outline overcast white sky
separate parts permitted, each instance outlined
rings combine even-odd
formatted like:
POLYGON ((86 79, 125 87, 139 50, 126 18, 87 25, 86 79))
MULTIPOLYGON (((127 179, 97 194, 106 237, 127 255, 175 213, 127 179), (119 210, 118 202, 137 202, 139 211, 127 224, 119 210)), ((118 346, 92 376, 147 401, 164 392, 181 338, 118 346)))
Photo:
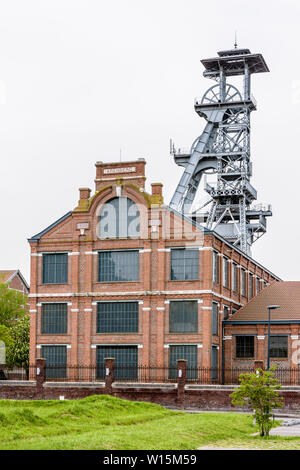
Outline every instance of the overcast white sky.
POLYGON ((299 193, 300 53, 300 2, 296 0, 272 1, 250 0, 184 0, 0 0, 0 155, 1 159, 0 188, 1 206, 0 269, 20 269, 29 282, 29 246, 26 240, 78 205, 78 187, 89 186, 94 190, 95 161, 119 161, 121 147, 123 161, 144 157, 147 161, 148 190, 151 182, 161 181, 164 185, 165 202, 169 202, 182 172, 169 155, 169 137, 173 138, 177 146, 189 146, 202 131, 206 121, 197 116, 193 108, 194 97, 202 95, 213 82, 203 78, 200 59, 215 56, 217 51, 233 47, 235 30, 237 30, 238 45, 263 54, 271 72, 252 76, 252 92, 258 102, 258 110, 252 113, 252 140, 251 145, 254 176, 251 182, 258 191, 258 202, 272 203, 274 216, 268 222, 268 232, 253 247, 253 257, 285 280, 299 280, 300 253, 299 248, 299 193))

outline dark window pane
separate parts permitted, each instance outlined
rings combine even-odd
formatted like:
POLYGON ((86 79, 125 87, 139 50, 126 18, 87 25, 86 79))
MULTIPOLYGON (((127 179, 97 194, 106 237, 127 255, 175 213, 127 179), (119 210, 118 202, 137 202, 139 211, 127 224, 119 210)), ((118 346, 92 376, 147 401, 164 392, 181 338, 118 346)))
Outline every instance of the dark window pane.
POLYGON ((67 351, 67 347, 62 345, 63 346, 55 345, 48 346, 42 346, 42 357, 46 359, 46 378, 50 378, 54 379, 65 378, 66 376, 67 351))
POLYGON ((171 280, 194 280, 198 279, 199 252, 199 250, 187 249, 171 249, 171 280))
POLYGON ((213 379, 217 379, 218 375, 218 350, 216 346, 212 346, 211 355, 211 378, 213 379))
POLYGON ((233 262, 232 269, 232 287, 233 291, 237 292, 237 265, 234 263, 233 262))
POLYGON ((62 334, 67 333, 67 304, 61 303, 51 303, 47 304, 42 304, 42 334, 62 334))
POLYGON ((97 333, 115 333, 134 332, 138 332, 138 302, 99 302, 97 308, 97 333))
POLYGON ((140 215, 136 204, 131 199, 124 197, 117 198, 114 198, 105 203, 101 211, 99 222, 99 230, 100 238, 117 238, 138 237, 140 233, 140 215))
POLYGON ((212 334, 218 335, 218 304, 214 302, 212 304, 212 334))
POLYGON ((197 301, 174 301, 170 303, 170 318, 169 329, 170 333, 189 333, 198 331, 198 305, 197 301))
POLYGON ((254 336, 236 336, 236 357, 239 358, 250 358, 254 357, 254 336))
POLYGON ((58 284, 63 282, 63 284, 68 282, 68 254, 64 253, 57 253, 53 254, 43 254, 43 283, 51 284, 52 283, 58 284))
POLYGON ((185 359, 187 362, 187 378, 190 379, 197 378, 197 363, 198 365, 197 356, 197 345, 173 345, 169 347, 169 368, 170 366, 169 375, 169 379, 176 379, 177 375, 177 360, 181 359, 185 359))
POLYGON ((137 379, 138 351, 137 346, 97 346, 97 378, 105 378, 105 358, 115 358, 114 367, 114 375, 115 379, 123 380, 130 379, 137 379))
POLYGON ((224 287, 228 287, 228 268, 229 266, 228 259, 223 257, 223 285, 224 287))
POLYGON ((270 357, 275 358, 287 358, 288 356, 288 337, 286 336, 271 336, 270 339, 270 357))
POLYGON ((104 252, 99 252, 98 282, 122 282, 139 281, 139 251, 106 251, 104 252))
POLYGON ((218 275, 219 277, 218 268, 218 259, 219 261, 218 253, 214 251, 213 252, 213 281, 214 283, 218 283, 218 275))

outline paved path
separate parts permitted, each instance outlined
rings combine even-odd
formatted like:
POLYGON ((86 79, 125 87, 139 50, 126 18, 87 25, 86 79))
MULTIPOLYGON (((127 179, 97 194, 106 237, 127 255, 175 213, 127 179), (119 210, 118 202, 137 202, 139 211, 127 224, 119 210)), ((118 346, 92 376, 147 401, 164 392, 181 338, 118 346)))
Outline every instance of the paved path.
POLYGON ((300 437, 300 424, 296 424, 298 425, 284 426, 280 426, 276 428, 271 429, 270 431, 270 435, 288 436, 295 437, 300 437))

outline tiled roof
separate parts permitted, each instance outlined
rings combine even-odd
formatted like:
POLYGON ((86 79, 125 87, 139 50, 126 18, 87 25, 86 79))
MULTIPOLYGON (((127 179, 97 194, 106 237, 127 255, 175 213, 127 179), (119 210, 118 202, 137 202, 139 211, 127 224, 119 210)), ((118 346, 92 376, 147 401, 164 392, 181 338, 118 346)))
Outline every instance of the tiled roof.
POLYGON ((0 270, 0 282, 7 282, 17 271, 18 270, 0 270))
POLYGON ((295 320, 300 321, 300 281, 290 281, 276 282, 265 288, 256 296, 252 299, 243 307, 231 316, 228 320, 231 324, 231 322, 267 321, 268 317, 268 305, 279 305, 280 308, 271 310, 271 317, 272 321, 295 320))

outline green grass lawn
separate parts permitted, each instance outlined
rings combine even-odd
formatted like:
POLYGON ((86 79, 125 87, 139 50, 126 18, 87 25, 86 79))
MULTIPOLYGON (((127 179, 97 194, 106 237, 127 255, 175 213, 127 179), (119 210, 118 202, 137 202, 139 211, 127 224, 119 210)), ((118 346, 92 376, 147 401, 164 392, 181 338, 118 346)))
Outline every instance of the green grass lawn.
POLYGON ((157 405, 143 402, 132 402, 104 395, 89 397, 81 400, 59 401, 55 400, 41 401, 26 401, 0 400, 0 449, 54 449, 133 450, 177 450, 196 449, 203 446, 222 447, 272 449, 300 449, 300 438, 286 438, 274 436, 263 438, 250 435, 258 431, 252 425, 252 417, 244 414, 232 413, 210 413, 192 414, 171 411, 157 405))

